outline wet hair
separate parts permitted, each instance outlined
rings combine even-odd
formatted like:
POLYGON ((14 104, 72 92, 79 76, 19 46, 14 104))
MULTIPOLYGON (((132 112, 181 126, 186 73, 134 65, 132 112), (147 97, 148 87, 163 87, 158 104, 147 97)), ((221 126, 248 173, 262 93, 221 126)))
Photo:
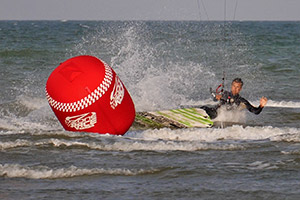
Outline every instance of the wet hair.
POLYGON ((243 86, 243 82, 241 78, 236 78, 231 82, 233 83, 234 82, 242 84, 240 85, 243 86))

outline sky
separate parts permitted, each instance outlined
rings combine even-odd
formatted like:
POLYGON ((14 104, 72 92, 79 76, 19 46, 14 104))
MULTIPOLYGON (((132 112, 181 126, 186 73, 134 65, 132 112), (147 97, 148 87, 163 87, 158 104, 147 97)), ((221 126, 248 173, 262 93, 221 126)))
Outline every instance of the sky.
POLYGON ((241 21, 250 20, 271 20, 275 21, 282 20, 287 21, 291 20, 296 21, 300 21, 300 0, 0 0, 0 20, 237 20, 241 21), (226 9, 223 8, 226 4, 226 9))

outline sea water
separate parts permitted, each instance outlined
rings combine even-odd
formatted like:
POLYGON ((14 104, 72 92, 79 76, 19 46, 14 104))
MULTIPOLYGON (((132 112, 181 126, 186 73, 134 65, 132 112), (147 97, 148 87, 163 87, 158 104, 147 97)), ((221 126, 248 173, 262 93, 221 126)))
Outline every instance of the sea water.
POLYGON ((300 44, 300 22, 216 22, 186 21, 180 22, 154 21, 0 21, 0 199, 300 199, 300 193, 300 44), (229 91, 232 78, 241 77, 245 84, 240 95, 258 107, 260 97, 265 96, 270 100, 259 116, 243 111, 241 124, 223 128, 208 128, 141 130, 132 128, 124 136, 120 136, 67 132, 62 128, 49 106, 45 96, 45 84, 50 74, 61 62, 78 55, 92 55, 102 59, 116 71, 132 96, 137 111, 146 111, 177 108, 183 105, 213 105, 209 91, 209 87, 215 88, 220 84, 225 72, 225 89, 229 91))

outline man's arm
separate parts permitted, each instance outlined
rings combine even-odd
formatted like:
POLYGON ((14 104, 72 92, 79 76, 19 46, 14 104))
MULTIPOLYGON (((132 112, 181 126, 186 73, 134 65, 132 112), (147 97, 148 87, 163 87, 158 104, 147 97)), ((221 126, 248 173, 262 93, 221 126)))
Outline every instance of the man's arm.
POLYGON ((245 104, 247 109, 251 112, 257 115, 260 114, 260 113, 266 104, 267 103, 267 99, 266 97, 262 97, 260 100, 260 105, 257 107, 252 106, 248 101, 243 98, 242 97, 242 102, 245 104))

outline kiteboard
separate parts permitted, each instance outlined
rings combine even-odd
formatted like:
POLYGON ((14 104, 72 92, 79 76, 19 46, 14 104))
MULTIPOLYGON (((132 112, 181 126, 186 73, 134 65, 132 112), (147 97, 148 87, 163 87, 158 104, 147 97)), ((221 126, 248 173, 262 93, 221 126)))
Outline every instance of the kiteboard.
POLYGON ((200 108, 182 108, 176 109, 157 111, 145 112, 137 112, 133 126, 133 127, 146 128, 144 129, 151 128, 169 128, 173 129, 184 128, 209 128, 213 126, 214 122, 210 118, 206 112, 206 111, 200 108))

